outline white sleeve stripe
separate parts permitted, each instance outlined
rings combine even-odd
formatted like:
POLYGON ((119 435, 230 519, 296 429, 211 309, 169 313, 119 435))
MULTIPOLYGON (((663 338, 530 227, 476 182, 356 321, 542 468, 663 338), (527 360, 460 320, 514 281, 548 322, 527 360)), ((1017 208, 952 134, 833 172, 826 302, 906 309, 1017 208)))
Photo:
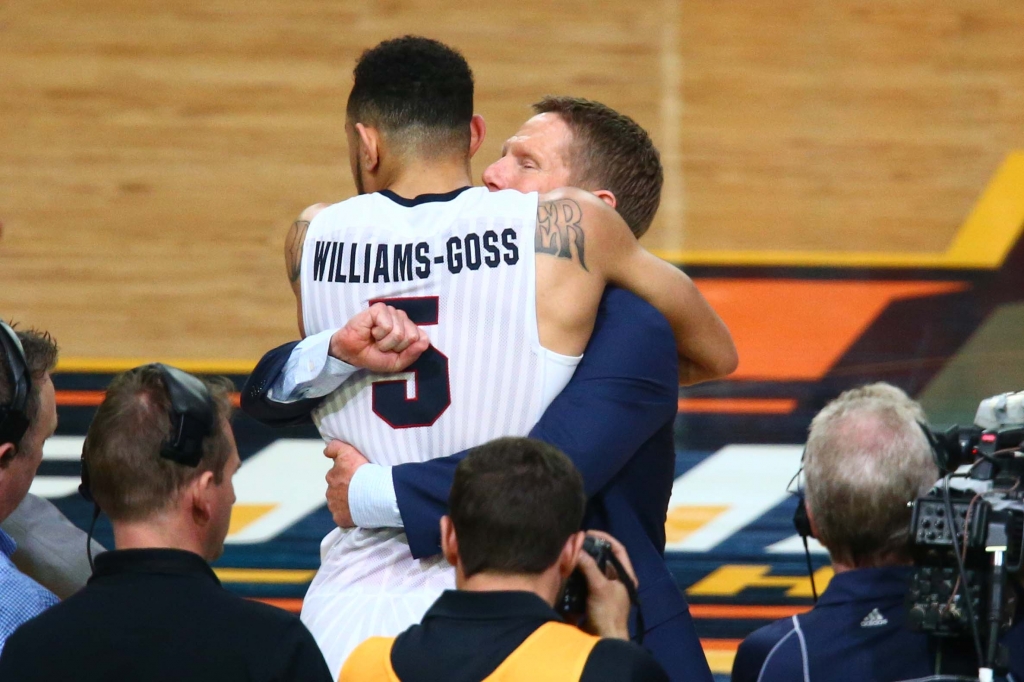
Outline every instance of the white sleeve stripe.
POLYGON ((757 682, 761 682, 771 658, 787 639, 795 633, 795 630, 791 630, 775 644, 767 655, 758 675, 757 682))
POLYGON ((798 617, 795 615, 791 617, 794 624, 795 631, 799 639, 802 659, 804 682, 810 682, 809 669, 809 663, 806 642, 799 624, 798 617))

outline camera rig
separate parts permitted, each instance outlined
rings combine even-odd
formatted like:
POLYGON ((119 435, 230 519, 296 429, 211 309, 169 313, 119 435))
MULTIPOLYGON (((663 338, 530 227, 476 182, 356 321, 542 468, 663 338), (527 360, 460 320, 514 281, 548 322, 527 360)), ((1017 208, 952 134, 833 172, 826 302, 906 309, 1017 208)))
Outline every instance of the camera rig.
POLYGON ((996 396, 981 402, 973 427, 953 427, 942 433, 927 431, 944 477, 931 492, 911 503, 912 513, 910 542, 915 568, 907 598, 909 627, 943 640, 970 638, 982 682, 1005 675, 1007 658, 998 641, 1012 625, 1017 609, 1017 588, 1009 582, 1024 571, 1024 392, 996 396))

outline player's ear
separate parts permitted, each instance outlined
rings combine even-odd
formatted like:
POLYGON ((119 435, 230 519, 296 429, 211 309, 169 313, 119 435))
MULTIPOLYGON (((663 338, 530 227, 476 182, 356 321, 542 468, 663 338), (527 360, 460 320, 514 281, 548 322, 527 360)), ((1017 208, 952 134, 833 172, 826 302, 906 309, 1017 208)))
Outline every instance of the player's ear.
POLYGON ((358 153, 361 159, 363 171, 371 172, 375 172, 378 168, 380 160, 380 136, 378 131, 374 128, 370 128, 360 123, 356 123, 354 128, 359 139, 359 148, 358 153))
POLYGON ((594 190, 592 193, 603 201, 613 209, 617 209, 617 200, 614 194, 608 190, 594 190))
POLYGON ((483 117, 478 114, 474 114, 470 123, 471 136, 470 145, 470 157, 474 156, 484 141, 486 133, 486 125, 483 117))

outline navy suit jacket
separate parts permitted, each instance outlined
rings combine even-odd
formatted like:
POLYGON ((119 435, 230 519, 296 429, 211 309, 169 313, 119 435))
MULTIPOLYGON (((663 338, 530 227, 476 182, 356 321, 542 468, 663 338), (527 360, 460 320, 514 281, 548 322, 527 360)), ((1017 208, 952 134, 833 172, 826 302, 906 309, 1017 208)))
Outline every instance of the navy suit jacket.
MULTIPOLYGON (((648 646, 674 679, 712 680, 684 599, 664 561, 665 519, 674 476, 675 460, 673 429, 678 402, 678 356, 670 326, 656 309, 627 291, 609 287, 601 301, 593 334, 572 380, 547 409, 530 435, 555 445, 571 458, 583 475, 589 502, 583 527, 607 531, 624 543, 638 576, 648 646)), ((392 468, 398 503, 413 556, 421 558, 440 552, 439 518, 447 512, 448 496, 456 465, 468 452, 392 468)), ((282 405, 265 400, 266 387, 277 377, 295 344, 287 344, 267 354, 254 371, 242 395, 242 408, 251 416, 271 425, 292 425, 306 420, 317 399, 282 405)))

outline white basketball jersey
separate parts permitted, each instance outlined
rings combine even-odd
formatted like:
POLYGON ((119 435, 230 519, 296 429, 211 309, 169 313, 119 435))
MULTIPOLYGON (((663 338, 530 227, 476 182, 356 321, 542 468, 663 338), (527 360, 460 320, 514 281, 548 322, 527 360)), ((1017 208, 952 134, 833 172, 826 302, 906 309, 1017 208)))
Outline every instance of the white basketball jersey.
MULTIPOLYGON (((472 188, 408 201, 388 192, 362 195, 322 210, 309 225, 303 249, 300 283, 306 334, 342 327, 350 318, 378 300, 401 309, 430 336, 432 346, 404 373, 384 375, 360 370, 313 413, 323 438, 349 442, 376 464, 394 465, 450 455, 502 436, 526 436, 550 401, 567 383, 579 361, 542 349, 537 332, 534 248, 537 195, 472 188)), ((454 587, 453 572, 442 558, 418 561, 411 556, 405 534, 396 529, 332 531, 321 545, 321 566, 304 602, 303 617, 336 674, 352 648, 371 635, 394 635, 417 621, 443 589, 454 587)))

